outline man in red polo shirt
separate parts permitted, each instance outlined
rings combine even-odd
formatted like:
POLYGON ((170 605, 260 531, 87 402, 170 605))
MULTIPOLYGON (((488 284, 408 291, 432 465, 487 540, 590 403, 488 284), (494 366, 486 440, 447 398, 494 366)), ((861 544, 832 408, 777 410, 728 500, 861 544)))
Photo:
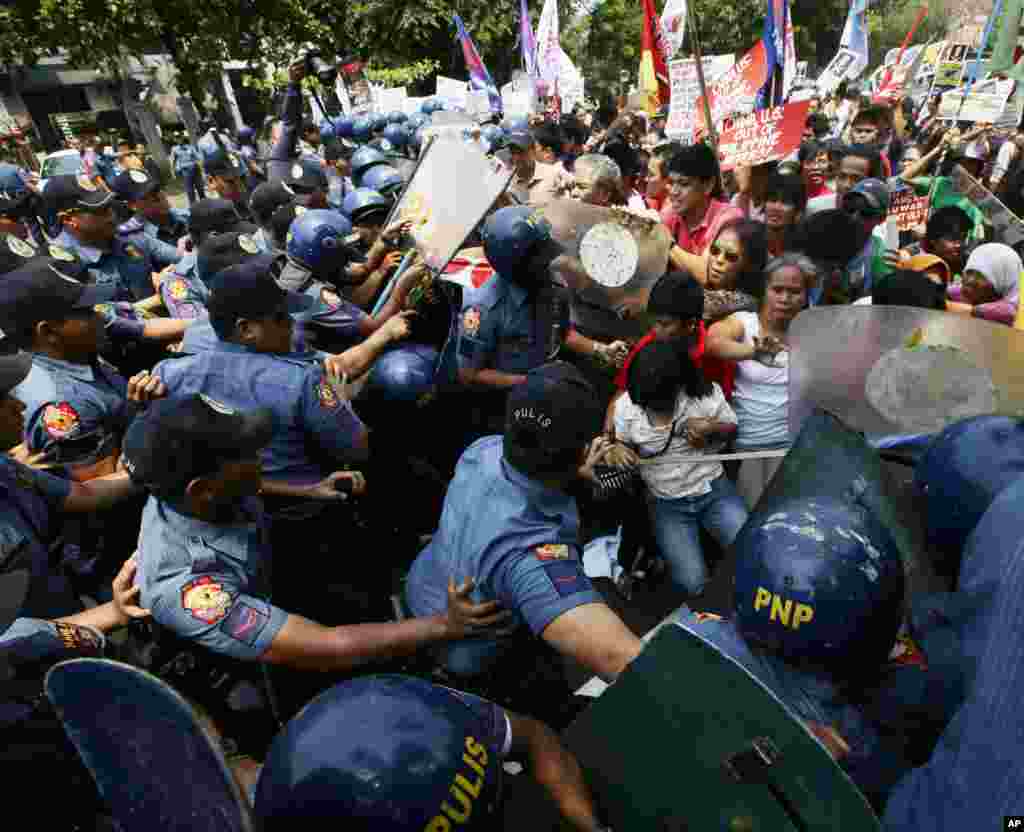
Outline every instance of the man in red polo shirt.
MULTIPOLYGON (((666 167, 668 175, 668 200, 662 211, 662 219, 679 248, 692 255, 702 256, 724 223, 741 217, 741 212, 726 202, 712 198, 719 180, 719 166, 713 150, 705 144, 686 145, 668 159, 666 167)), ((695 272, 699 281, 703 274, 695 272)))

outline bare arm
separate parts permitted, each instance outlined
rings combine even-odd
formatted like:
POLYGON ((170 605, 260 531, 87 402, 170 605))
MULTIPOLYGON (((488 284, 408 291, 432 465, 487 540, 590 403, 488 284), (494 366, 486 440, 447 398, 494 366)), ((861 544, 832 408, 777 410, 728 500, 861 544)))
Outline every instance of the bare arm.
POLYGON ((707 284, 707 267, 705 255, 696 255, 686 251, 677 245, 675 245, 670 249, 669 258, 671 263, 678 268, 684 269, 693 275, 693 276, 702 286, 707 284))
POLYGON ((194 319, 155 318, 144 321, 143 328, 143 337, 148 340, 153 340, 163 342, 174 342, 180 340, 184 335, 187 329, 194 323, 194 319))
POLYGON ((64 501, 62 508, 64 512, 86 513, 105 509, 128 497, 141 492, 141 488, 133 483, 126 472, 118 471, 116 473, 83 482, 72 482, 70 492, 64 501))
POLYGON ((565 612, 549 624, 542 633, 542 638, 561 653, 571 656, 587 668, 607 681, 614 680, 641 651, 641 642, 626 626, 614 611, 603 603, 596 602, 582 605, 565 612))
POLYGON ((512 752, 526 756, 532 776, 552 797, 563 815, 580 832, 596 832, 601 829, 588 788, 577 760, 561 743, 556 735, 544 724, 530 717, 507 712, 512 731, 512 752))
POLYGON ((59 618, 55 621, 78 625, 89 626, 103 633, 126 626, 131 618, 142 618, 150 616, 150 610, 139 608, 135 602, 141 591, 141 586, 134 586, 133 582, 137 567, 137 560, 134 555, 122 565, 112 584, 113 600, 73 615, 59 618))
POLYGON ((457 371, 459 382, 464 386, 484 391, 506 389, 525 382, 526 376, 522 374, 512 374, 487 368, 483 369, 461 368, 457 371))
POLYGON ((606 410, 606 414, 604 424, 604 433, 609 436, 614 437, 615 433, 614 418, 616 403, 625 394, 626 390, 619 390, 613 396, 610 401, 606 410))
POLYGON ((732 315, 724 320, 714 324, 708 332, 706 349, 709 354, 720 359, 738 361, 752 359, 755 353, 753 344, 743 344, 745 330, 742 322, 732 315))
POLYGON ((376 325, 373 332, 361 343, 327 359, 324 364, 328 372, 338 378, 347 375, 349 380, 353 381, 366 373, 383 350, 392 343, 404 339, 409 333, 409 318, 415 313, 401 313, 380 324, 376 325))

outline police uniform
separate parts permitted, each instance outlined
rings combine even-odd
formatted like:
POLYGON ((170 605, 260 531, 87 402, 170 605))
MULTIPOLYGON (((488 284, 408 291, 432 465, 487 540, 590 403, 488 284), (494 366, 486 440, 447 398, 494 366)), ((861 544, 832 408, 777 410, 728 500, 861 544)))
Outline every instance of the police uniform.
POLYGON ((130 244, 141 250, 145 251, 158 270, 179 261, 180 257, 176 246, 164 241, 159 238, 159 228, 154 224, 146 222, 141 217, 136 216, 119 225, 117 229, 117 237, 126 244, 130 244))
POLYGON ((310 451, 315 446, 331 460, 340 463, 348 458, 355 442, 365 428, 349 404, 338 397, 314 355, 307 353, 286 355, 261 353, 231 342, 221 341, 213 348, 188 357, 160 362, 153 371, 167 387, 170 396, 185 396, 202 393, 242 411, 263 407, 269 407, 275 415, 275 434, 263 453, 263 467, 268 478, 303 484, 318 482, 323 478, 323 468, 310 451))
POLYGON ((65 229, 53 243, 66 250, 81 261, 98 285, 113 285, 117 287, 120 300, 142 300, 153 295, 152 273, 156 270, 149 250, 142 240, 143 235, 138 235, 139 239, 134 239, 132 234, 125 237, 115 236, 109 251, 104 251, 81 242, 65 229))
POLYGON ((50 450, 59 444, 72 442, 107 430, 121 434, 135 415, 135 406, 127 400, 127 381, 107 362, 99 357, 89 364, 78 364, 33 353, 33 369, 29 376, 10 393, 26 405, 25 434, 27 446, 34 452, 50 450))
POLYGON ((199 170, 200 155, 197 149, 189 142, 173 146, 171 153, 171 161, 175 174, 182 177, 184 181, 186 195, 190 205, 194 199, 205 199, 205 192, 199 170))
MULTIPOLYGON (((503 436, 489 436, 475 442, 462 455, 447 493, 438 530, 411 567, 406 586, 406 599, 414 616, 436 615, 446 609, 448 579, 472 577, 476 579, 475 601, 499 600, 515 616, 520 636, 524 627, 538 637, 554 619, 576 607, 603 601, 583 572, 580 560, 579 519, 575 499, 562 491, 551 489, 517 471, 503 459, 503 436)), ((480 674, 498 659, 510 640, 477 640, 445 648, 445 664, 453 674, 468 676, 480 674)))
POLYGON ((236 507, 231 522, 213 524, 185 514, 170 502, 151 496, 145 506, 139 538, 137 584, 141 587, 140 604, 152 611, 154 620, 180 637, 199 643, 213 652, 251 661, 263 655, 285 622, 288 613, 268 603, 269 587, 264 571, 269 563, 269 548, 261 501, 253 498, 236 507))
POLYGON ((196 270, 196 254, 190 251, 178 263, 173 271, 161 283, 159 292, 170 317, 180 319, 201 319, 207 317, 206 306, 209 296, 209 290, 204 281, 198 277, 196 270))

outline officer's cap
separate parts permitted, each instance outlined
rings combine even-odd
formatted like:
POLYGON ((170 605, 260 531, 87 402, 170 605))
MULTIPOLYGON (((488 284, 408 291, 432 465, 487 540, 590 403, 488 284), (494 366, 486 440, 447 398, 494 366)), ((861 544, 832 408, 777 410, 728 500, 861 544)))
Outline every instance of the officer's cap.
POLYGON ((46 207, 55 212, 97 208, 105 206, 113 200, 114 196, 111 192, 101 188, 85 175, 60 175, 48 179, 42 195, 46 207))
MULTIPOLYGON (((6 396, 9 392, 26 378, 31 368, 32 360, 30 354, 19 350, 13 339, 0 328, 0 397, 6 396)), ((0 633, 3 629, 3 625, 0 625, 0 633)))
POLYGON ((43 256, 43 252, 39 251, 34 244, 13 234, 0 234, 0 275, 4 275, 25 265, 31 259, 43 256))
POLYGON ((525 383, 514 386, 507 399, 504 441, 504 457, 516 467, 528 473, 539 474, 560 474, 578 464, 578 455, 585 445, 600 433, 603 415, 600 402, 592 387, 577 369, 566 362, 554 361, 528 372, 525 383))
POLYGON ((211 293, 207 305, 211 318, 220 320, 245 318, 258 319, 266 318, 288 305, 289 294, 277 284, 276 279, 281 263, 280 258, 269 254, 262 254, 217 272, 210 282, 211 293))
POLYGON ((111 189, 119 198, 127 202, 135 201, 143 198, 161 189, 161 183, 143 171, 134 169, 122 171, 111 183, 111 189))
POLYGON ((0 189, 0 215, 15 220, 20 220, 31 217, 34 213, 35 195, 28 190, 10 192, 0 189))
POLYGON ((212 232, 223 233, 231 231, 247 230, 256 231, 255 227, 243 221, 232 201, 221 199, 205 199, 198 201, 191 206, 188 227, 189 233, 208 233, 212 232))
POLYGON ((14 337, 13 333, 25 333, 41 321, 55 321, 64 320, 76 311, 92 309, 97 304, 112 302, 116 296, 116 287, 82 283, 79 278, 85 276, 80 264, 47 257, 38 257, 29 261, 22 267, 5 275, 0 283, 0 327, 7 331, 9 337, 14 337))
POLYGON ((272 413, 266 409, 238 411, 208 396, 200 394, 184 398, 169 398, 154 402, 131 423, 124 437, 122 458, 131 479, 159 496, 171 497, 183 495, 188 483, 197 477, 216 473, 224 462, 241 459, 256 453, 269 442, 273 432, 272 413))
POLYGON ((883 181, 876 179, 865 179, 855 185, 844 198, 844 207, 853 195, 861 196, 876 215, 884 217, 887 213, 890 205, 889 189, 883 181))
POLYGON ((233 157, 223 150, 218 147, 216 150, 204 156, 203 163, 206 174, 213 176, 240 176, 238 164, 233 157))
POLYGON ((281 206, 290 205, 295 201, 296 193, 287 185, 279 181, 274 181, 261 184, 254 190, 250 199, 250 209, 253 215, 263 223, 281 206))
POLYGON ((290 166, 285 182, 298 193, 305 194, 327 189, 327 179, 320 159, 312 156, 303 156, 298 159, 294 160, 290 166))
POLYGON ((357 148, 356 144, 349 140, 344 138, 335 138, 324 143, 324 156, 326 161, 331 162, 340 159, 347 159, 351 158, 357 148))
POLYGON ((210 235, 200 246, 197 253, 196 266, 200 279, 208 280, 224 270, 252 259, 262 253, 255 239, 250 234, 237 232, 210 235))

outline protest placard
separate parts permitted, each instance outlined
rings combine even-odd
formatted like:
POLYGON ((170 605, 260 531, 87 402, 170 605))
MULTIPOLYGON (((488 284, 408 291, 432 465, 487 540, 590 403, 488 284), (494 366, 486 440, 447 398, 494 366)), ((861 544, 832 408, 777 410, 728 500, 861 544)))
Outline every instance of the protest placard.
POLYGON ((465 106, 468 89, 468 83, 443 76, 438 75, 436 78, 436 96, 445 100, 453 105, 461 106, 465 106))
MULTIPOLYGON (((700 95, 695 58, 672 60, 669 65, 670 86, 671 90, 670 109, 666 123, 665 132, 668 137, 687 142, 692 140, 695 122, 694 115, 695 105, 700 95)), ((702 61, 706 83, 713 83, 735 63, 735 58, 731 55, 704 56, 702 61)))
POLYGON ((513 81, 501 88, 502 106, 505 118, 521 117, 528 116, 537 112, 538 108, 536 89, 533 84, 520 81, 513 81))
MULTIPOLYGON (((726 117, 735 114, 749 113, 754 107, 758 93, 767 81, 767 56, 764 41, 759 41, 754 47, 718 79, 707 88, 712 121, 716 124, 726 117)), ((695 129, 698 134, 706 131, 703 99, 699 99, 694 106, 695 114, 695 129)))
POLYGON ((411 221, 410 234, 425 263, 433 270, 440 272, 463 245, 465 241, 507 186, 514 172, 495 158, 486 156, 478 144, 463 141, 458 135, 440 136, 429 145, 393 212, 390 221, 398 219, 411 221))
POLYGON ((1015 85, 1012 80, 979 83, 965 98, 962 90, 951 91, 943 94, 937 116, 940 119, 955 119, 960 121, 994 123, 1001 119, 1008 99, 1015 85))
POLYGON ((752 166, 779 159, 796 150, 800 145, 810 104, 809 100, 763 110, 735 118, 719 135, 719 152, 722 170, 727 171, 739 166, 752 166))
POLYGON ((491 108, 489 96, 486 90, 472 90, 467 93, 465 108, 467 113, 474 115, 483 115, 491 112, 491 108))
POLYGON ((377 106, 377 111, 381 113, 386 113, 394 111, 403 111, 404 103, 407 97, 406 87, 386 88, 379 87, 375 89, 377 106))
POLYGON ((955 87, 959 85, 961 76, 963 71, 963 64, 959 61, 947 61, 940 64, 936 71, 934 81, 934 86, 947 87, 955 87))
POLYGON ((857 65, 858 57, 857 53, 845 48, 840 48, 832 60, 819 77, 817 81, 817 87, 820 94, 827 95, 835 91, 857 65))
POLYGON ((910 231, 918 226, 927 222, 929 210, 929 200, 927 196, 918 196, 910 187, 896 192, 892 195, 889 212, 889 217, 895 217, 897 230, 901 232, 910 231))

